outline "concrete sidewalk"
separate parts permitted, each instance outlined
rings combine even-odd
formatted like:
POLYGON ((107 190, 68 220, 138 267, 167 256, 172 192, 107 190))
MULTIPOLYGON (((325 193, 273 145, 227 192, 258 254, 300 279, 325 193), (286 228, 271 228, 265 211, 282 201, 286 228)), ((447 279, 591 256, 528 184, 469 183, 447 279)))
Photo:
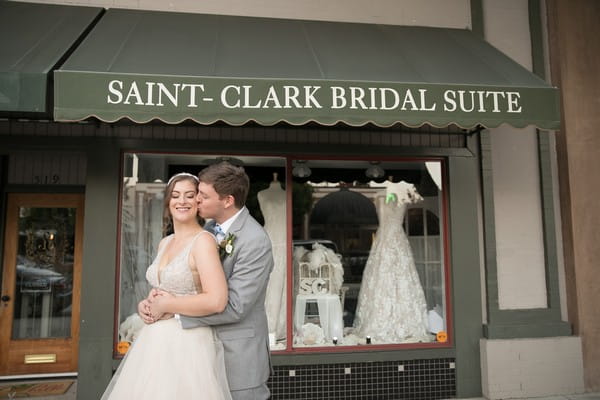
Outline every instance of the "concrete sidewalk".
MULTIPOLYGON (((519 398, 514 398, 511 400, 600 400, 600 393, 588 393, 584 394, 562 395, 541 397, 519 398)), ((77 384, 77 380, 76 380, 65 394, 56 396, 34 397, 35 400, 76 400, 77 384)), ((455 399, 458 400, 488 400, 484 397, 479 397, 475 398, 469 398, 455 399)), ((40 379, 40 381, 52 381, 57 379, 40 379)), ((277 399, 280 400, 287 400, 285 399, 277 399)))
MULTIPOLYGON (((584 394, 561 395, 551 396, 539 397, 517 398, 511 398, 511 400, 571 400, 600 400, 600 393, 588 393, 584 394)), ((456 400, 488 400, 484 397, 476 397, 478 398, 460 399, 456 400)))
MULTIPOLYGON (((513 398, 510 400, 531 400, 535 399, 538 400, 600 400, 600 393, 586 393, 582 394, 569 394, 553 396, 537 397, 523 397, 513 398)), ((484 397, 475 397, 470 399, 460 399, 463 400, 488 400, 484 397)))

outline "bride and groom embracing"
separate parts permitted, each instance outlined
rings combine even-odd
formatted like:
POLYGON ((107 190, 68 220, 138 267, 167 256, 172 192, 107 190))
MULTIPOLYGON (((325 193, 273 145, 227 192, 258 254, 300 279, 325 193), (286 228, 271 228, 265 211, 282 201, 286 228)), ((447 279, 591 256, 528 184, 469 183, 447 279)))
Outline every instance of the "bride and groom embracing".
POLYGON ((164 220, 172 232, 161 240, 156 258, 146 272, 146 277, 153 288, 147 298, 139 303, 138 312, 146 324, 138 336, 107 387, 102 399, 190 399, 225 400, 268 399, 270 394, 266 384, 270 373, 270 358, 267 321, 264 305, 268 279, 273 266, 271 243, 265 231, 244 206, 249 188, 249 180, 243 168, 223 161, 203 169, 197 177, 186 173, 175 174, 165 188, 164 220), (203 228, 198 216, 211 220, 203 228))

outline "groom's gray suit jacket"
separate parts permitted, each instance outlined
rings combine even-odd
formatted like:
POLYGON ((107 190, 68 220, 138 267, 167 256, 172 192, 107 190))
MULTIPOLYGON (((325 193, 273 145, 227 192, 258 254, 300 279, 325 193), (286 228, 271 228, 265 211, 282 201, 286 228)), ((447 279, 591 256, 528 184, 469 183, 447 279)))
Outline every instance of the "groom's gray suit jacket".
MULTIPOLYGON (((181 316, 182 328, 191 328, 210 325, 214 327, 218 336, 223 343, 227 375, 231 391, 243 390, 257 387, 266 383, 271 370, 267 320, 264 304, 268 279, 274 265, 270 240, 263 228, 249 213, 245 206, 226 234, 235 234, 233 254, 223 256, 222 262, 228 285, 228 303, 224 312, 204 317, 193 317, 181 316)), ((212 232, 214 228, 214 222, 210 221, 204 228, 212 232)))

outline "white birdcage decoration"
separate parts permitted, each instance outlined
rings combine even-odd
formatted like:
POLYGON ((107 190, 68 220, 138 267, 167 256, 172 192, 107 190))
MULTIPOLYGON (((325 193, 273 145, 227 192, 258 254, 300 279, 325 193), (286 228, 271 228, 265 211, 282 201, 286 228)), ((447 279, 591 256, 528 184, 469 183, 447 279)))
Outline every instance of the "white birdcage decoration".
POLYGON ((296 295, 294 317, 296 332, 300 336, 309 314, 305 313, 307 304, 316 304, 317 314, 309 316, 321 327, 326 338, 333 340, 341 339, 343 335, 343 316, 342 297, 343 270, 340 257, 330 249, 315 242, 310 250, 299 248, 294 250, 294 262, 297 272, 295 276, 296 295))
POLYGON ((309 262, 299 262, 299 294, 327 294, 331 292, 332 269, 333 271, 331 264, 327 263, 319 264, 318 268, 313 268, 309 262))

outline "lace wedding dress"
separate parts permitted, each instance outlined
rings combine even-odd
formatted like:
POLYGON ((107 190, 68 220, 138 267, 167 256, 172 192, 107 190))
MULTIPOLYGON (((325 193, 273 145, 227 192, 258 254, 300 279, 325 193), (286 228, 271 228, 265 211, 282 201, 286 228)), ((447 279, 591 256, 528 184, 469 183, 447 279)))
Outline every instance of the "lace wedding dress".
MULTIPOLYGON (((216 337, 211 327, 202 327, 190 329, 182 329, 178 319, 172 318, 147 325, 142 329, 117 370, 101 399, 122 399, 126 400, 141 399, 183 399, 230 400, 231 398, 226 378, 222 344, 216 337)), ((159 272, 158 268, 163 251, 167 243, 160 249, 155 259, 146 272, 146 278, 153 287, 157 287, 179 296, 195 294, 196 292, 188 261, 193 242, 204 231, 188 243, 185 249, 159 272)), ((167 240, 172 240, 172 234, 167 240)))
POLYGON ((363 274, 354 323, 354 333, 360 337, 370 336, 373 343, 431 342, 428 330, 427 307, 425 297, 415 265, 409 242, 402 225, 407 206, 412 201, 411 197, 399 196, 397 201, 386 202, 382 207, 381 223, 377 231, 363 274))
POLYGON ((257 196, 262 213, 265 221, 264 228, 268 235, 271 241, 274 261, 274 267, 269 279, 266 294, 265 305, 268 321, 269 333, 274 334, 276 339, 284 339, 286 335, 286 253, 286 193, 277 181, 271 183, 270 187, 259 192, 257 196))

